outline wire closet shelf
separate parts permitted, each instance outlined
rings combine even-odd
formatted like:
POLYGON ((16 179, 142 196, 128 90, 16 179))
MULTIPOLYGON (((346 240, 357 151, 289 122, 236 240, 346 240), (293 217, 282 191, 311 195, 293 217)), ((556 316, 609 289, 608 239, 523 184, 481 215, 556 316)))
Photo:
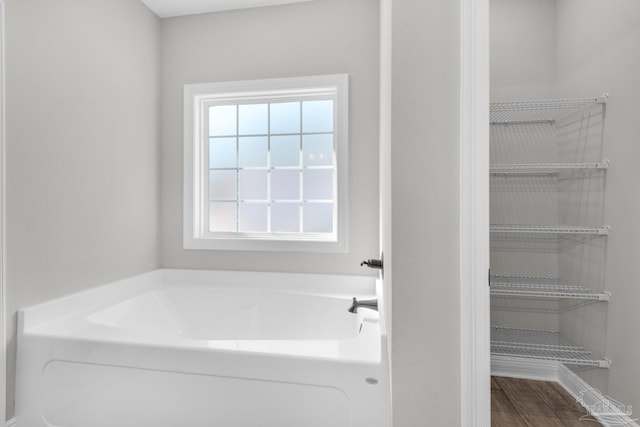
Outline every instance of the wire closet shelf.
POLYGON ((577 112, 584 108, 599 104, 606 104, 608 98, 607 94, 598 97, 536 100, 513 101, 490 103, 490 124, 497 124, 522 123, 539 123, 555 122, 564 117, 577 112))
POLYGON ((522 233, 545 234, 570 234, 603 235, 608 235, 610 230, 609 226, 601 227, 592 227, 563 225, 556 225, 552 224, 544 225, 516 224, 490 224, 490 232, 495 233, 522 233))
POLYGON ((610 368, 611 362, 608 358, 599 359, 594 357, 593 353, 573 344, 556 331, 547 331, 491 326, 491 356, 503 356, 542 360, 552 360, 567 364, 589 366, 604 368, 610 368))
POLYGON ((528 164, 496 164, 490 166, 490 175, 524 175, 557 174, 563 172, 590 171, 607 170, 609 166, 609 160, 604 160, 600 162, 582 163, 550 163, 528 164))
POLYGON ((490 276, 490 291, 492 296, 530 297, 539 298, 555 298, 587 300, 604 301, 609 301, 611 293, 607 291, 594 291, 585 287, 573 285, 557 277, 543 277, 502 275, 496 274, 490 276))

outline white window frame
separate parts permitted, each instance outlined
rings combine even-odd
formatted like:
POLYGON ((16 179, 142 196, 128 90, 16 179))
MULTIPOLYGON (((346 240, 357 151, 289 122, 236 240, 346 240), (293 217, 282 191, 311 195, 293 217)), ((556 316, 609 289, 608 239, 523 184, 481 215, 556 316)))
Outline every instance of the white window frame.
POLYGON ((289 251, 304 252, 347 252, 348 186, 348 74, 335 74, 318 76, 195 84, 184 85, 184 172, 183 245, 185 249, 214 250, 289 251), (232 101, 236 102, 281 100, 286 99, 296 100, 315 95, 331 95, 334 100, 334 153, 335 157, 334 186, 334 233, 263 233, 231 232, 210 232, 207 226, 208 202, 208 158, 206 148, 208 136, 204 135, 206 106, 214 102, 232 101))

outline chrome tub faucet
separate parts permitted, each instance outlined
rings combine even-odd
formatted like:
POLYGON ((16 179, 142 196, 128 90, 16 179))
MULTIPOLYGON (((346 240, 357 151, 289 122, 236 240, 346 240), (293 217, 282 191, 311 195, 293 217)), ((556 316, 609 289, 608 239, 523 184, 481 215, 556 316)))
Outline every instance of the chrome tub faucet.
POLYGON ((357 313, 358 308, 360 308, 360 307, 378 311, 378 300, 376 299, 368 300, 364 300, 358 301, 354 296, 353 301, 351 307, 347 310, 351 313, 357 313))

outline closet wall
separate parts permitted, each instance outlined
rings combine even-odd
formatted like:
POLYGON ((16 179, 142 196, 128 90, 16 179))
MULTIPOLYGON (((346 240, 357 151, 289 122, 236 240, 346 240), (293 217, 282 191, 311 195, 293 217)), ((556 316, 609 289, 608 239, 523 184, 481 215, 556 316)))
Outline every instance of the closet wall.
POLYGON ((556 0, 490 0, 490 7, 490 90, 491 102, 497 102, 518 99, 545 98, 555 96, 556 70, 556 0))
MULTIPOLYGON (((604 347, 613 364, 609 371, 587 370, 578 372, 588 383, 627 405, 640 409, 640 331, 638 327, 638 303, 640 299, 640 194, 638 187, 640 172, 637 162, 640 158, 638 101, 640 93, 640 4, 637 0, 557 0, 557 85, 563 96, 576 96, 580 94, 597 94, 606 89, 610 94, 607 111, 603 157, 612 161, 607 175, 604 213, 600 213, 587 203, 582 211, 582 218, 601 215, 612 230, 606 241, 606 268, 601 268, 591 261, 600 256, 601 248, 592 245, 575 248, 562 254, 559 265, 569 274, 582 276, 586 280, 599 280, 604 277, 606 287, 612 294, 610 302, 604 305, 596 304, 578 308, 575 313, 563 313, 560 317, 561 328, 567 337, 597 351, 604 347)), ((572 193, 572 200, 576 200, 581 191, 572 193)), ((633 418, 639 416, 636 408, 633 418)))
MULTIPOLYGON (((491 102, 515 100, 553 98, 556 92, 556 0, 491 0, 491 102)), ((545 176, 491 177, 491 224, 558 224, 558 191, 553 177, 545 176)), ((524 239, 519 235, 491 235, 491 274, 542 276, 558 276, 558 258, 555 242, 549 238, 524 239)), ((549 163, 559 161, 554 135, 542 133, 551 129, 538 126, 498 126, 491 126, 491 164, 549 163)), ((535 300, 519 298, 492 297, 491 325, 550 330, 559 328, 559 306, 556 300, 535 300)))
MULTIPOLYGON (((571 341, 592 350, 597 358, 608 357, 613 363, 611 369, 570 367, 589 384, 624 404, 640 408, 640 333, 635 325, 640 288, 637 282, 640 275, 640 224, 640 191, 636 188, 640 178, 640 169, 634 162, 640 159, 640 145, 636 142, 640 131, 637 102, 640 90, 640 4, 635 0, 491 0, 491 74, 491 101, 598 96, 608 91, 610 97, 606 107, 606 122, 598 112, 588 118, 589 123, 573 123, 560 135, 555 153, 557 161, 586 161, 609 159, 611 164, 607 173, 580 179, 558 179, 555 193, 548 192, 542 178, 524 189, 524 195, 492 194, 492 222, 522 213, 528 214, 527 223, 534 220, 579 225, 610 225, 612 230, 608 237, 583 240, 561 238, 555 260, 544 250, 530 252, 525 266, 521 253, 492 249, 492 272, 504 269, 548 268, 566 279, 597 290, 606 289, 612 293, 609 303, 594 303, 565 300, 531 307, 520 314, 517 304, 508 308, 494 305, 492 309, 492 323, 514 323, 518 326, 535 328, 553 324, 571 341), (557 207, 546 219, 535 207, 557 207)), ((542 144, 525 152, 510 151, 512 156, 533 157, 542 154, 546 148, 542 144)), ((500 156, 511 155, 501 147, 500 156)))

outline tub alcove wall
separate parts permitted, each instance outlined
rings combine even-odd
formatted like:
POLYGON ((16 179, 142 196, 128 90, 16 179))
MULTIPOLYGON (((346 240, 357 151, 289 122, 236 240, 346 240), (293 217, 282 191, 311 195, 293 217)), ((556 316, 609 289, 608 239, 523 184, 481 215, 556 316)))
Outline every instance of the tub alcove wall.
POLYGON ((5 2, 6 70, 6 210, 7 378, 7 417, 13 417, 14 406, 17 309, 159 267, 158 247, 159 159, 158 134, 160 21, 142 3, 135 1, 81 1, 12 0, 5 2))
MULTIPOLYGON (((7 120, 7 256, 8 355, 7 416, 13 416, 15 356, 15 311, 22 307, 161 267, 206 268, 356 274, 373 274, 360 269, 359 260, 379 255, 378 129, 380 6, 379 0, 319 0, 304 3, 161 20, 137 0, 6 0, 7 120), (180 238, 181 186, 180 89, 185 82, 317 74, 343 72, 351 74, 350 184, 349 253, 338 255, 276 254, 183 251, 180 238), (185 62, 185 69, 168 59, 185 62), (187 33, 176 31, 192 24, 187 33), (182 52, 180 43, 191 43, 182 52)), ((392 48, 389 111, 388 133, 394 142, 387 147, 386 196, 392 208, 386 222, 395 230, 385 243, 385 252, 394 252, 393 385, 396 427, 409 427, 426 418, 439 425, 460 425, 460 319, 458 222, 459 40, 460 4, 448 0, 383 0, 392 20, 384 41, 392 48)), ((384 279, 388 290, 392 278, 388 274, 384 279)))

